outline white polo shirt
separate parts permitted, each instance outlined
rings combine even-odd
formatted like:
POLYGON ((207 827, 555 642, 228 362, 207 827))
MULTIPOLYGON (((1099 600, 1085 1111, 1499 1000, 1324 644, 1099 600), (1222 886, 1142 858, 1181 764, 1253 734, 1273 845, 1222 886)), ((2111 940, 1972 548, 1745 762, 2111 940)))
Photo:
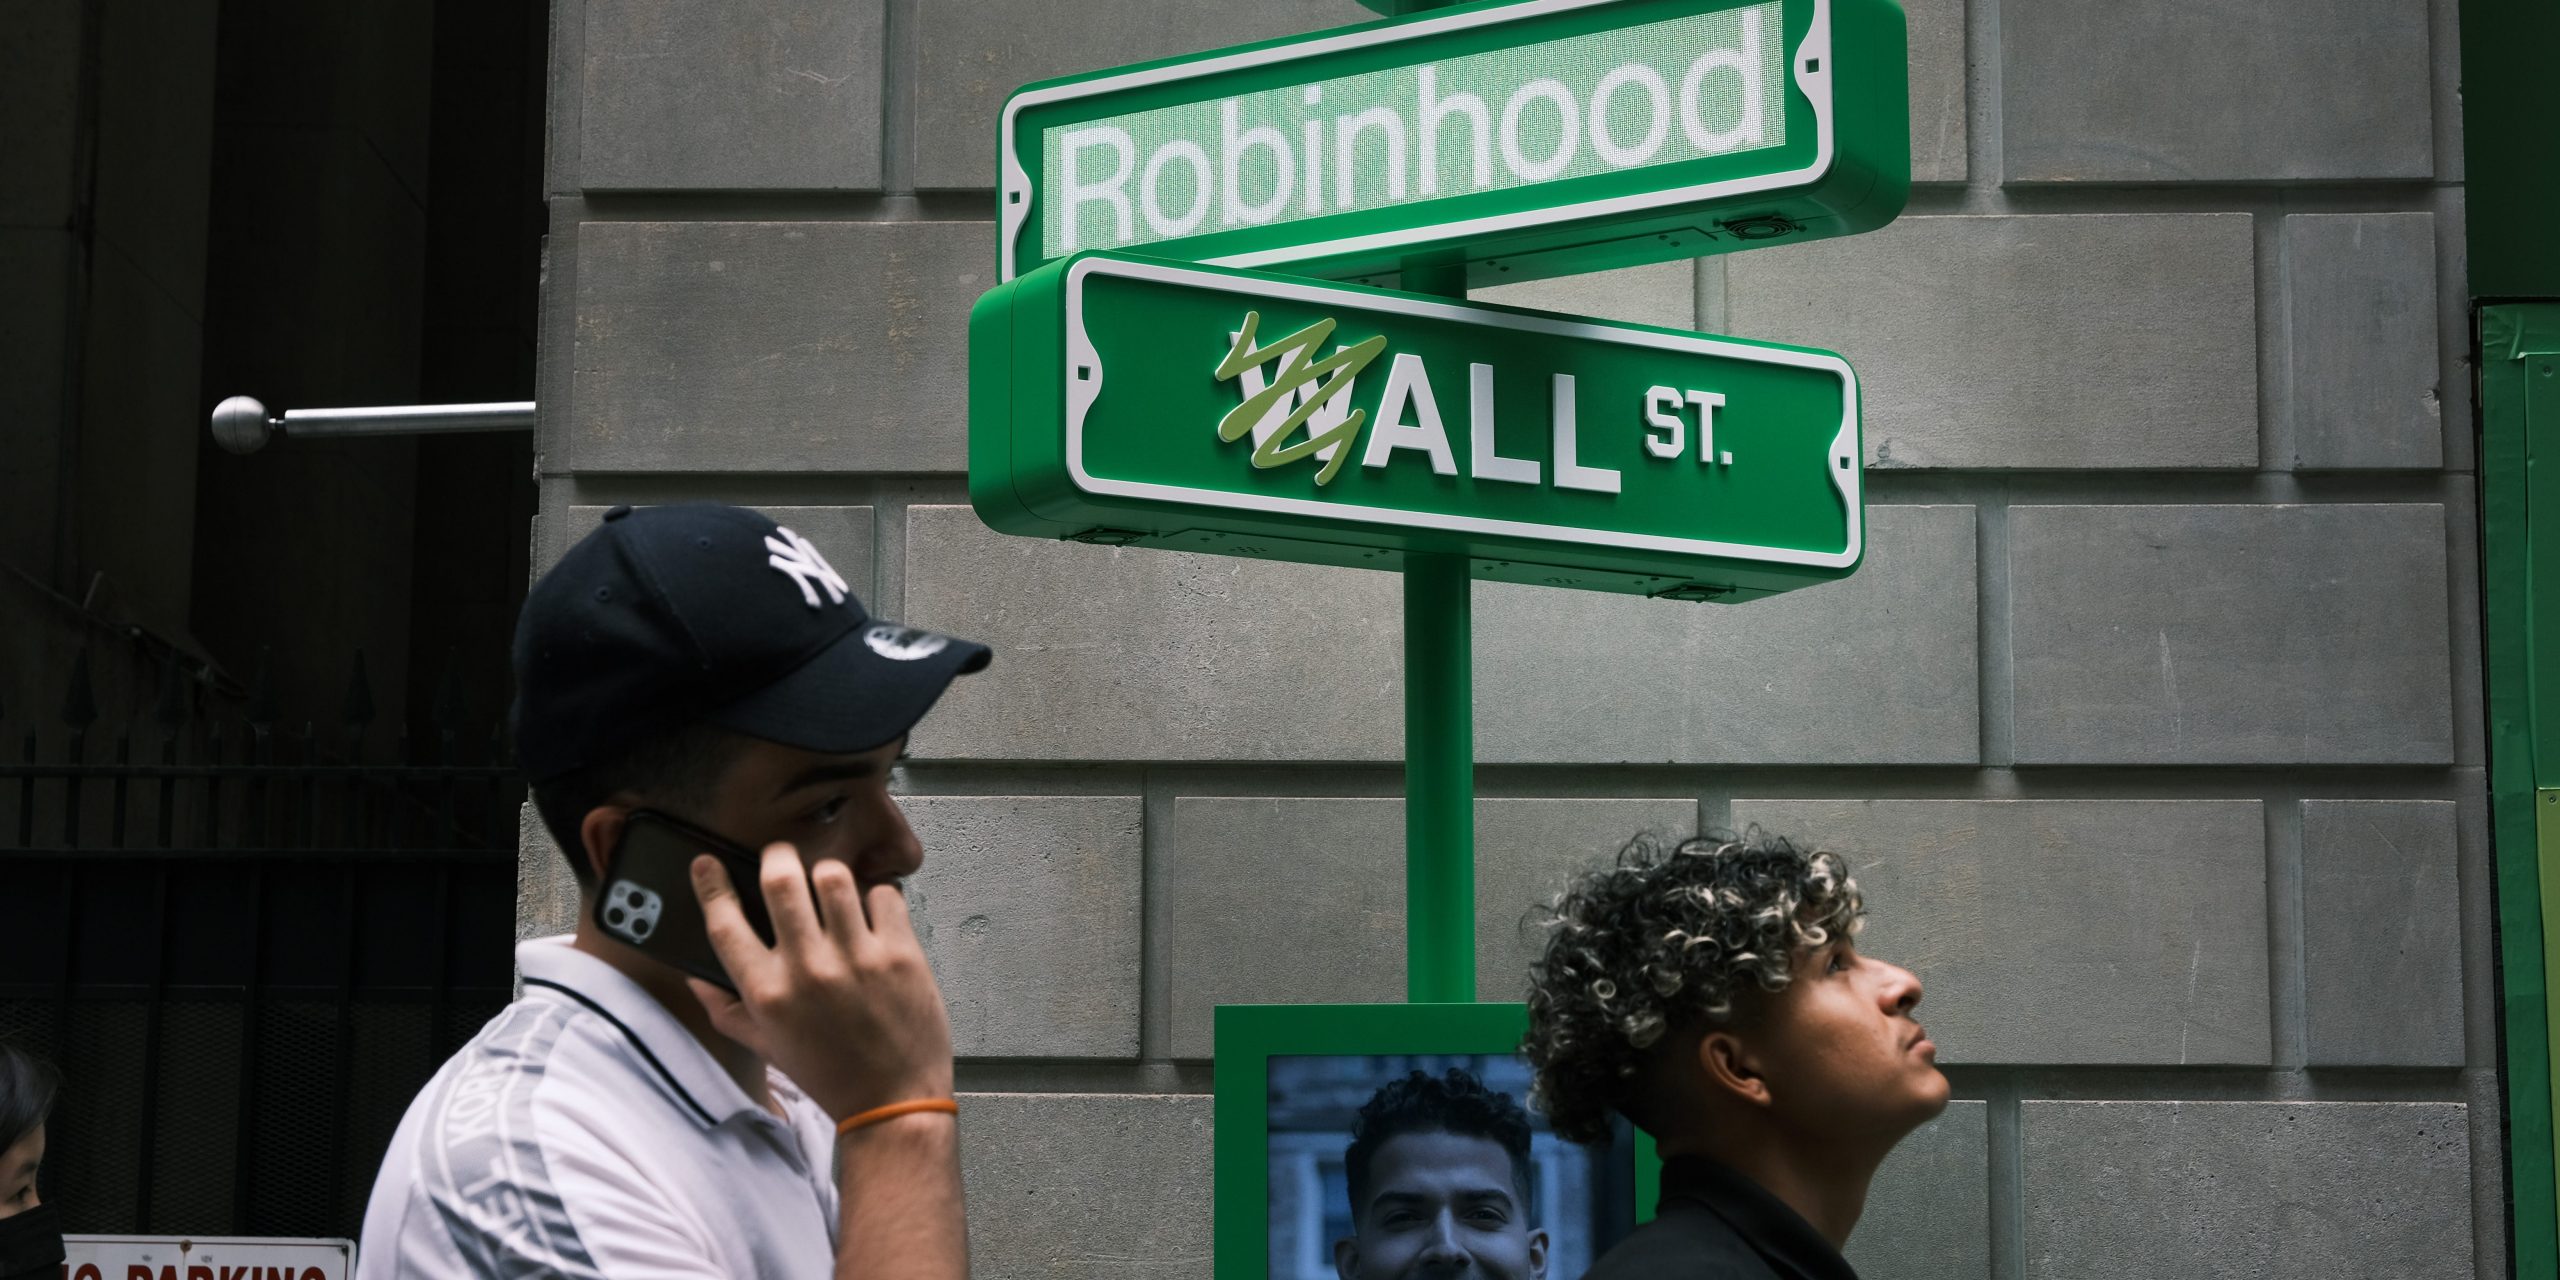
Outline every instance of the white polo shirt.
POLYGON ((622 973, 559 937, 522 943, 517 951, 525 992, 448 1061, 414 1100, 392 1140, 371 1196, 357 1255, 357 1280, 403 1277, 820 1277, 832 1274, 839 1216, 831 1167, 836 1134, 825 1113, 778 1071, 768 1077, 788 1120, 754 1103, 666 1009, 622 973))

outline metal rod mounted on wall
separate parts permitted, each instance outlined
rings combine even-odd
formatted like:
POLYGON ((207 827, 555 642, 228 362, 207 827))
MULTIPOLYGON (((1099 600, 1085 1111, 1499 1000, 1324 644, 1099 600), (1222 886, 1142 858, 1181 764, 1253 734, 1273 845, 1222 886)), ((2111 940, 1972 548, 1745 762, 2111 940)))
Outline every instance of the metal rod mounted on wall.
POLYGON ((278 435, 305 438, 437 434, 530 429, 535 425, 536 402, 500 402, 464 404, 288 410, 272 417, 264 405, 252 396, 233 396, 218 404, 211 417, 212 435, 224 449, 237 454, 255 453, 278 435))

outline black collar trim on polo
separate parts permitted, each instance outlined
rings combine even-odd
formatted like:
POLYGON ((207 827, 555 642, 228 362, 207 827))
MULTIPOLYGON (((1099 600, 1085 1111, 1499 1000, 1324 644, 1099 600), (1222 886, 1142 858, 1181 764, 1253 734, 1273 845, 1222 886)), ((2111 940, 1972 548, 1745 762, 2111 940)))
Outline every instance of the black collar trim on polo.
POLYGON ((524 978, 524 986, 546 988, 565 995, 614 1026, 631 1044, 646 1062, 690 1109, 705 1127, 717 1127, 718 1121, 682 1085, 634 1030, 594 1000, 560 983, 541 978, 524 978))
POLYGON ((1664 1162, 1659 1190, 1664 1201, 1683 1200, 1709 1210, 1723 1220, 1775 1269, 1810 1280, 1858 1280, 1855 1272, 1829 1240, 1786 1203, 1747 1176, 1717 1161, 1687 1154, 1664 1162))

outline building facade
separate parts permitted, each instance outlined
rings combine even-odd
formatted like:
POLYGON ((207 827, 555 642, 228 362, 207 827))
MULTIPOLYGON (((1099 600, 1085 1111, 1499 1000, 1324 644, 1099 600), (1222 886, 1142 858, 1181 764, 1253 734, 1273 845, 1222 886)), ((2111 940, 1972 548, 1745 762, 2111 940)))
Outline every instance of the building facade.
MULTIPOLYGON (((1909 0, 1914 194, 1897 224, 1865 236, 1483 291, 1489 300, 1836 349, 1864 379, 1871 551, 1849 581, 1729 609, 1485 583, 1475 588, 1480 995, 1519 997, 1528 908, 1635 832, 1761 826, 1847 853, 1871 899, 1870 951, 1913 967, 1958 1101, 1892 1159, 1849 1252, 1875 1278, 2507 1274, 2455 3, 2451 0, 2279 0, 2251 7, 1909 0)), ((763 507, 817 543, 879 614, 991 641, 998 657, 921 727, 900 781, 929 855, 914 888, 958 1034, 973 1243, 980 1274, 1010 1278, 1208 1273, 1211 1008, 1231 1002, 1394 1001, 1404 991, 1399 581, 1393 575, 1008 538, 983 527, 965 498, 965 313, 994 279, 994 115, 1027 80, 1367 20, 1352 0, 1214 6, 1161 0, 781 0, 756 6, 554 0, 539 385, 537 568, 613 505, 712 497, 763 507)), ((518 931, 561 928, 574 890, 528 820, 518 931)))

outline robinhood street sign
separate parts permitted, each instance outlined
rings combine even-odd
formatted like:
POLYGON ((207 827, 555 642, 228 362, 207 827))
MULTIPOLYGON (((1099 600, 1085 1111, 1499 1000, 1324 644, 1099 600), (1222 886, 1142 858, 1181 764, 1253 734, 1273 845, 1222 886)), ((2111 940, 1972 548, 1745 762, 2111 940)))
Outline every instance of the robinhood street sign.
MULTIPOLYGON (((1735 603, 1849 576, 1865 552, 1860 389, 1850 365, 1832 352, 1471 302, 1467 288, 1873 230, 1899 214, 1908 189, 1905 24, 1896 0, 1495 0, 1432 9, 1438 0, 1363 0, 1421 15, 1029 85, 1008 99, 999 126, 998 282, 970 313, 969 494, 980 519, 1004 534, 1399 571, 1402 581, 1407 998, 1422 1006, 1475 998, 1473 579, 1480 579, 1735 603)), ((1262 1151, 1234 1145, 1222 1118, 1214 1272, 1223 1280, 1267 1273, 1262 1151)), ((1232 1064, 1221 1017, 1220 1079, 1232 1064)))
POLYGON ((1374 568, 1400 568, 1406 551, 1463 554, 1476 577, 1690 599, 1741 600, 1849 575, 1862 555, 1859 394, 1851 368, 1828 352, 1113 253, 1085 253, 991 290, 973 309, 970 334, 970 486, 976 511, 1000 532, 1374 568))
POLYGON ((1500 0, 1025 86, 1008 100, 1000 120, 999 278, 1007 280, 1082 249, 1129 249, 1160 257, 1342 278, 1380 276, 1412 263, 1463 264, 1471 284, 1513 281, 1871 230, 1901 210, 1909 178, 1904 15, 1891 0, 1500 0))

